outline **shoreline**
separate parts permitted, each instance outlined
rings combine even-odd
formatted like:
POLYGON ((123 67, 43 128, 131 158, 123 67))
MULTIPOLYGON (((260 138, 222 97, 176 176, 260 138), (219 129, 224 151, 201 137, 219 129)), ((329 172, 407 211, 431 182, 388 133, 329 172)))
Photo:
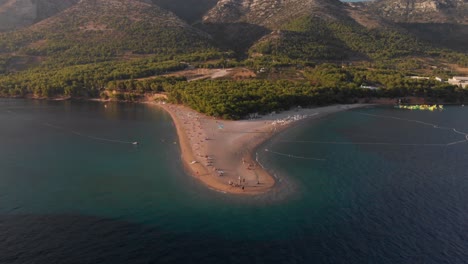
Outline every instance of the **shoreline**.
POLYGON ((259 195, 269 191, 275 187, 276 181, 272 175, 255 160, 258 147, 282 131, 305 120, 322 117, 326 115, 355 108, 365 107, 370 104, 336 105, 321 107, 291 110, 264 116, 250 120, 239 120, 235 121, 221 120, 201 114, 185 106, 151 102, 148 104, 157 106, 166 111, 171 117, 176 128, 183 166, 187 173, 199 180, 208 187, 224 193, 243 195, 259 195))

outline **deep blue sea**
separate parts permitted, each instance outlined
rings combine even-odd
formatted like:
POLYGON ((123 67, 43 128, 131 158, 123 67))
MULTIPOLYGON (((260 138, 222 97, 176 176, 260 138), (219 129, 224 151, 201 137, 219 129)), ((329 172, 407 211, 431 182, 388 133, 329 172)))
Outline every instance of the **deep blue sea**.
POLYGON ((241 197, 212 191, 185 173, 181 164, 175 129, 169 115, 152 105, 87 102, 54 102, 0 99, 0 264, 103 263, 403 263, 468 263, 468 144, 465 140, 468 132, 468 107, 451 106, 442 111, 413 111, 381 107, 361 108, 307 121, 280 134, 258 149, 258 158, 278 179, 277 187, 269 193, 253 197, 241 197))

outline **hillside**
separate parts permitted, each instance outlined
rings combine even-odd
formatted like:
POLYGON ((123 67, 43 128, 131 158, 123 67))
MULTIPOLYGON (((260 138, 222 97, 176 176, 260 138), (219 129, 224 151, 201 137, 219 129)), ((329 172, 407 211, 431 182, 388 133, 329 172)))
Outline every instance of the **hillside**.
POLYGON ((316 4, 315 0, 300 1, 296 0, 277 1, 275 0, 268 1, 252 0, 220 0, 216 6, 207 12, 203 18, 202 29, 212 34, 218 42, 225 47, 235 50, 240 54, 245 53, 257 41, 280 27, 282 23, 289 21, 297 15, 309 10, 311 5, 316 4))
POLYGON ((468 24, 468 3, 464 0, 376 0, 378 1, 364 2, 360 4, 366 7, 371 12, 379 15, 391 21, 403 23, 449 23, 468 24))
POLYGON ((70 7, 78 2, 80 0, 38 0, 34 1, 30 0, 0 0, 0 31, 12 30, 31 25, 37 22, 52 16, 70 7))
POLYGON ((314 14, 323 18, 329 18, 336 19, 342 17, 341 10, 343 4, 337 0, 272 0, 268 1, 256 0, 220 0, 218 4, 205 15, 203 21, 206 23, 237 23, 242 22, 265 27, 269 29, 277 29, 284 23, 286 23, 295 17, 305 15, 312 15, 314 14))
POLYGON ((254 57, 274 56, 276 61, 301 60, 369 60, 386 60, 400 58, 407 56, 426 56, 431 47, 408 34, 407 30, 396 24, 364 11, 358 6, 343 3, 337 0, 285 0, 281 1, 239 0, 222 0, 204 16, 203 29, 211 33, 219 43, 242 54, 247 53, 254 57))
POLYGON ((153 3, 163 8, 172 12, 182 19, 191 24, 196 23, 201 21, 206 12, 212 8, 217 4, 218 0, 152 0, 153 3))
POLYGON ((379 0, 377 1, 367 2, 355 4, 358 8, 364 9, 367 13, 376 14, 389 21, 395 22, 401 27, 405 29, 413 35, 425 41, 440 47, 458 50, 465 53, 468 52, 468 1, 460 0, 379 0))
POLYGON ((237 51, 242 54, 258 41, 298 17, 311 15, 320 17, 325 20, 338 20, 342 18, 342 10, 343 4, 337 0, 271 0, 267 1, 257 0, 220 0, 214 8, 207 12, 203 18, 203 23, 202 28, 213 35, 219 42, 226 47, 237 51))
POLYGON ((365 65, 372 68, 398 70, 429 70, 441 68, 444 75, 448 65, 468 65, 468 57, 466 53, 466 25, 458 22, 436 23, 437 28, 428 23, 403 21, 392 19, 374 10, 378 4, 391 3, 398 1, 384 0, 370 4, 343 3, 338 0, 110 0, 85 0, 77 1, 40 0, 29 2, 21 0, 0 0, 2 13, 23 3, 31 17, 30 24, 16 30, 0 33, 0 96, 16 96, 33 95, 37 97, 47 97, 60 95, 86 97, 100 96, 133 100, 136 95, 146 92, 162 91, 164 84, 183 80, 183 76, 168 81, 163 77, 155 76, 191 67, 219 68, 241 66, 260 73, 247 78, 305 80, 303 68, 324 63, 365 65), (460 40, 447 43, 447 34, 453 36, 461 32, 460 40), (288 75, 277 75, 283 68, 288 68, 288 75), (447 30, 435 39, 431 33, 447 30), (457 45, 459 53, 452 50, 457 45), (428 26, 435 31, 429 31, 428 26))
POLYGON ((11 73, 0 78, 0 84, 3 94, 15 95, 32 94, 42 97, 57 94, 80 96, 96 96, 108 81, 112 80, 147 77, 186 67, 181 61, 205 60, 222 55, 211 43, 210 35, 190 26, 173 14, 147 1, 121 0, 81 0, 80 2, 54 16, 19 30, 0 34, 0 73, 11 73))
POLYGON ((210 36, 190 26, 173 14, 160 8, 153 4, 140 1, 122 0, 83 0, 55 16, 51 17, 24 29, 0 35, 0 51, 12 54, 16 57, 29 63, 31 59, 42 62, 57 65, 70 65, 122 59, 137 58, 143 55, 155 55, 168 56, 178 54, 188 54, 211 49, 210 36))

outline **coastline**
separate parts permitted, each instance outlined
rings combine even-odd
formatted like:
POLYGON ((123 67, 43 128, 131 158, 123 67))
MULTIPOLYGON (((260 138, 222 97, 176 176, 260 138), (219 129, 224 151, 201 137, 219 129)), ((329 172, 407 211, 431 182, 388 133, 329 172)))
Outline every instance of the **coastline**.
POLYGON ((198 179, 208 187, 224 193, 244 195, 256 195, 265 193, 274 188, 276 182, 273 176, 255 160, 256 151, 259 146, 280 132, 305 120, 322 117, 329 114, 370 105, 368 104, 336 105, 321 107, 291 110, 259 117, 251 120, 241 120, 235 121, 221 120, 201 114, 185 106, 161 103, 148 103, 162 108, 170 115, 173 121, 180 141, 174 143, 179 145, 183 165, 188 174, 198 179))
MULTIPOLYGON (((151 97, 135 103, 142 103, 160 107, 170 115, 174 123, 178 137, 178 142, 173 142, 179 145, 183 167, 187 173, 196 178, 210 188, 225 193, 243 195, 256 195, 265 193, 274 188, 276 181, 272 175, 256 161, 256 152, 259 146, 279 133, 292 126, 298 124, 304 120, 323 117, 329 114, 350 109, 373 105, 369 103, 342 105, 334 105, 322 107, 295 109, 258 117, 254 119, 233 121, 216 119, 202 114, 182 105, 177 105, 153 101, 151 97)), ((112 102, 111 100, 95 99, 89 99, 85 101, 112 102)))

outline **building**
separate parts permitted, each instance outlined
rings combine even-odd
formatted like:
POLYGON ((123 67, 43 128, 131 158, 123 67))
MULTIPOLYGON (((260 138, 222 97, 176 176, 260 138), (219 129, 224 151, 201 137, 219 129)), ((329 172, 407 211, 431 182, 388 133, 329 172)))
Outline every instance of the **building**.
POLYGON ((411 76, 408 78, 419 80, 430 80, 430 77, 416 76, 411 76))
POLYGON ((364 89, 375 90, 379 89, 379 87, 373 86, 361 85, 360 88, 364 89))
POLYGON ((454 76, 453 78, 448 80, 448 83, 454 85, 459 86, 463 88, 467 88, 468 86, 468 77, 454 76))

